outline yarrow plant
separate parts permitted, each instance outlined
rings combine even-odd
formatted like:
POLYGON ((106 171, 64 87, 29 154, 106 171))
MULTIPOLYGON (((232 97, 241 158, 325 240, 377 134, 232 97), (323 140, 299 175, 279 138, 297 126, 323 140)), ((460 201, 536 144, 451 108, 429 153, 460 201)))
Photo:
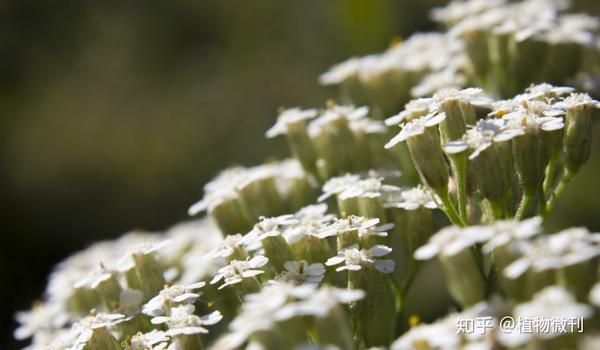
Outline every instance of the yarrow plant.
POLYGON ((114 241, 99 242, 61 262, 52 273, 44 296, 27 311, 17 312, 16 339, 31 339, 26 349, 110 350, 359 349, 598 349, 600 235, 583 228, 568 228, 553 234, 542 225, 591 154, 592 126, 600 103, 587 93, 595 88, 589 84, 600 75, 599 19, 582 14, 567 13, 568 1, 556 0, 467 0, 432 10, 432 17, 448 31, 416 34, 379 54, 353 58, 332 67, 318 79, 322 84, 339 86, 341 104, 329 100, 324 108, 284 108, 266 137, 286 137, 293 158, 255 166, 226 168, 204 187, 204 197, 189 208, 189 215, 206 214, 203 218, 174 226, 163 233, 131 232, 114 241), (421 291, 412 287, 420 277, 435 287, 443 285, 453 299, 452 312, 434 321, 427 307, 410 299, 421 291), (581 320, 581 329, 526 327, 526 320, 581 320), (483 329, 464 328, 464 320, 485 320, 483 329), (506 317, 522 322, 506 326, 506 317), (432 322, 420 324, 420 315, 432 322))

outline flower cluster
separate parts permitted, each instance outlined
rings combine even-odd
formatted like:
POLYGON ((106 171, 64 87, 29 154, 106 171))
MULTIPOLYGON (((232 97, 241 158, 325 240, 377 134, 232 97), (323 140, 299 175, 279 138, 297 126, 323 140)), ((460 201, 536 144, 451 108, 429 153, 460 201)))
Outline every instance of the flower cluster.
POLYGON ((553 86, 545 83, 531 86, 524 92, 508 100, 495 101, 485 96, 481 89, 471 88, 460 90, 442 90, 428 99, 420 99, 407 104, 407 110, 389 119, 392 123, 399 123, 401 131, 385 145, 390 148, 402 142, 406 144, 423 182, 437 194, 443 204, 442 208, 455 224, 464 225, 474 222, 514 217, 523 218, 537 214, 548 215, 556 198, 589 157, 591 148, 591 136, 592 110, 600 108, 600 102, 592 99, 587 94, 575 93, 572 88, 553 86), (481 196, 480 208, 466 205, 474 196, 481 196), (448 194, 450 184, 454 187, 455 201, 448 194), (418 113, 414 110, 418 104, 418 113))
POLYGON ((565 13, 569 6, 569 1, 544 0, 529 0, 518 2, 502 0, 455 0, 445 7, 432 9, 431 18, 447 27, 446 33, 418 33, 401 42, 397 43, 383 53, 352 58, 332 67, 319 78, 320 83, 326 85, 338 85, 343 99, 348 102, 372 105, 382 116, 389 115, 397 110, 412 97, 429 96, 442 89, 463 87, 475 84, 504 97, 513 95, 533 82, 546 81, 555 84, 563 84, 574 79, 590 81, 589 72, 596 72, 598 67, 598 32, 600 24, 597 18, 582 14, 565 13))
POLYGON ((564 14, 566 0, 527 0, 519 3, 500 0, 469 0, 432 11, 434 19, 449 28, 448 33, 416 34, 379 55, 355 58, 338 65, 320 77, 321 84, 341 85, 345 106, 330 102, 325 109, 282 109, 274 126, 265 133, 268 138, 285 134, 293 158, 251 167, 235 167, 225 170, 204 187, 204 198, 189 209, 190 216, 206 212, 206 218, 179 224, 161 233, 131 232, 115 240, 100 242, 63 260, 51 274, 43 299, 16 315, 15 339, 32 339, 27 350, 108 350, 365 349, 369 348, 458 350, 463 349, 598 349, 598 336, 563 331, 535 332, 503 328, 504 317, 528 319, 571 317, 591 321, 589 328, 598 331, 597 312, 600 307, 599 257, 600 235, 579 227, 550 234, 541 226, 565 188, 590 157, 593 115, 600 102, 563 84, 581 70, 592 74, 590 55, 597 53, 597 20, 585 15, 564 14), (419 324, 419 314, 433 322, 429 306, 414 302, 415 294, 444 286, 460 309, 429 324, 419 324), (486 319, 484 332, 465 333, 457 319, 486 319))

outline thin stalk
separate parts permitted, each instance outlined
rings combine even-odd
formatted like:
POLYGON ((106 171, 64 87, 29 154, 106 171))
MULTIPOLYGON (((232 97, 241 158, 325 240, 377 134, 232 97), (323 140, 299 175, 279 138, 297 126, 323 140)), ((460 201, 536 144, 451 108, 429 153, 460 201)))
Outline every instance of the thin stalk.
POLYGON ((467 212, 467 202, 466 179, 466 172, 467 162, 465 154, 459 154, 450 158, 455 178, 456 185, 457 191, 457 197, 458 209, 460 217, 462 222, 466 224, 468 223, 467 212))
POLYGON ((504 200, 499 200, 501 201, 489 201, 494 221, 495 220, 501 220, 504 216, 504 200))
POLYGON ((536 188, 530 188, 524 190, 517 212, 515 215, 515 220, 521 220, 525 218, 530 213, 532 208, 535 204, 538 191, 536 188))
POLYGON ((556 166, 558 157, 556 153, 550 159, 546 168, 544 181, 543 186, 543 197, 545 201, 554 183, 556 172, 556 166))
POLYGON ((567 170, 565 170, 562 175, 554 191, 548 200, 546 204, 545 212, 545 216, 549 215, 552 212, 557 198, 561 196, 564 191, 573 178, 574 174, 567 170))
POLYGON ((406 323, 406 308, 405 308, 407 296, 411 288, 421 266, 421 262, 413 260, 409 265, 406 277, 400 284, 392 278, 391 279, 397 292, 396 297, 397 323, 397 333, 400 334, 405 331, 404 327, 406 323))
POLYGON ((444 189, 440 191, 435 191, 439 197, 442 203, 440 207, 444 212, 450 221, 455 225, 463 227, 466 226, 466 222, 463 221, 457 212, 447 190, 448 189, 444 189))

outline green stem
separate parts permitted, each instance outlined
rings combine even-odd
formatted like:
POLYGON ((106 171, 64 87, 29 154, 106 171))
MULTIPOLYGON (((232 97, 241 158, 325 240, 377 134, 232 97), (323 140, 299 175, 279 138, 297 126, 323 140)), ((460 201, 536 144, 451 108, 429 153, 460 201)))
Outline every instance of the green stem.
POLYGON ((443 188, 434 192, 439 196, 442 203, 440 207, 444 212, 450 221, 455 225, 463 227, 468 225, 465 224, 457 212, 452 201, 450 197, 447 189, 443 188))
POLYGON ((530 188, 524 190, 519 207, 515 216, 515 220, 521 220, 527 217, 531 211, 532 208, 535 203, 538 191, 536 188, 530 188))
POLYGON ((457 193, 458 210, 462 222, 466 224, 468 223, 467 210, 467 202, 466 179, 466 172, 467 162, 465 154, 458 154, 458 155, 451 157, 451 161, 455 177, 457 193))
POLYGON ((489 201, 492 212, 493 219, 496 220, 500 220, 503 218, 504 214, 504 202, 505 201, 502 200, 498 201, 489 201))
POLYGON ((548 200, 546 205, 545 212, 545 216, 549 215, 552 212, 557 198, 561 196, 564 191, 573 178, 574 174, 567 170, 565 170, 562 175, 560 180, 554 191, 548 200))
POLYGON ((406 322, 406 299, 409 292, 417 275, 421 265, 421 261, 416 261, 412 260, 409 264, 407 275, 400 285, 395 279, 391 278, 393 284, 396 289, 397 326, 396 330, 398 334, 402 334, 405 330, 406 322))
POLYGON ((553 155, 549 161, 545 172, 545 177, 543 185, 543 196, 544 200, 546 199, 548 194, 554 183, 556 170, 557 156, 558 155, 553 155))

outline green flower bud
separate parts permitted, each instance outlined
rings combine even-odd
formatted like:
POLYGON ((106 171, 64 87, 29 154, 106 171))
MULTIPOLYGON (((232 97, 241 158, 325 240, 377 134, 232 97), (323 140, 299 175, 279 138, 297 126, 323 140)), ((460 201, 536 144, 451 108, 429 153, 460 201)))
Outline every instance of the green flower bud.
POLYGON ((452 255, 439 254, 439 260, 443 269, 444 275, 448 289, 453 298, 463 306, 472 306, 479 302, 485 298, 485 282, 478 267, 478 263, 474 258, 473 254, 470 250, 466 249, 452 255))
POLYGON ((162 267, 156 259, 153 253, 138 252, 134 252, 130 255, 133 260, 134 266, 126 271, 126 279, 130 288, 141 291, 145 299, 149 299, 156 295, 161 290, 165 284, 164 273, 162 267))
POLYGON ((563 149, 565 160, 565 165, 568 171, 574 174, 578 172, 580 168, 590 157, 592 141, 592 111, 593 103, 589 97, 585 98, 586 95, 572 95, 576 97, 567 100, 563 103, 568 106, 565 121, 565 128, 563 145, 563 149), (579 103, 575 99, 580 99, 579 103))
POLYGON ((184 335, 182 334, 175 337, 180 349, 183 350, 200 350, 204 349, 204 347, 200 334, 194 334, 184 335))
POLYGON ((314 324, 317 338, 321 344, 330 344, 338 346, 341 349, 352 349, 354 345, 353 340, 351 325, 346 313, 340 305, 335 305, 325 317, 315 317, 314 324))
POLYGON ((88 340, 82 350, 120 350, 122 349, 118 340, 104 327, 100 327, 91 329, 92 334, 89 340, 88 340))
POLYGON ((67 308, 71 311, 77 314, 84 315, 88 314, 91 310, 98 306, 101 302, 101 301, 97 293, 93 290, 85 286, 75 286, 67 302, 67 308))
MULTIPOLYGON (((442 143, 446 143, 452 141, 460 139, 466 132, 466 124, 465 119, 463 116, 463 109, 469 109, 466 107, 461 106, 466 104, 457 99, 447 99, 441 102, 441 108, 445 114, 445 118, 440 125, 440 132, 442 143)), ((472 117, 474 120, 474 111, 472 117)))
POLYGON ((466 47, 466 52, 470 60, 475 76, 484 81, 490 67, 490 56, 487 35, 488 37, 488 31, 474 28, 470 30, 466 30, 461 33, 461 37, 465 43, 466 47))
POLYGON ((510 69, 510 73, 514 81, 512 94, 522 90, 533 82, 539 81, 544 68, 544 65, 549 45, 547 41, 533 36, 526 38, 516 38, 513 36, 509 42, 508 49, 510 53, 511 60, 510 69))
POLYGON ((257 174, 256 178, 250 178, 246 181, 238 185, 237 189, 240 195, 241 207, 245 217, 254 222, 258 221, 261 216, 275 216, 287 212, 287 208, 284 201, 277 188, 276 180, 274 176, 268 175, 264 176, 257 174))
POLYGON ((261 241, 265 254, 265 256, 269 258, 270 266, 275 268, 275 270, 279 271, 283 268, 283 264, 287 261, 292 259, 291 251, 289 246, 285 240, 282 235, 276 235, 272 236, 265 236, 261 241))
POLYGON ((526 189, 533 189, 534 191, 542 184, 544 177, 544 170, 545 166, 543 156, 542 148, 540 142, 540 138, 537 131, 532 131, 516 137, 512 140, 513 148, 512 146, 515 163, 515 168, 519 176, 521 185, 526 189))

